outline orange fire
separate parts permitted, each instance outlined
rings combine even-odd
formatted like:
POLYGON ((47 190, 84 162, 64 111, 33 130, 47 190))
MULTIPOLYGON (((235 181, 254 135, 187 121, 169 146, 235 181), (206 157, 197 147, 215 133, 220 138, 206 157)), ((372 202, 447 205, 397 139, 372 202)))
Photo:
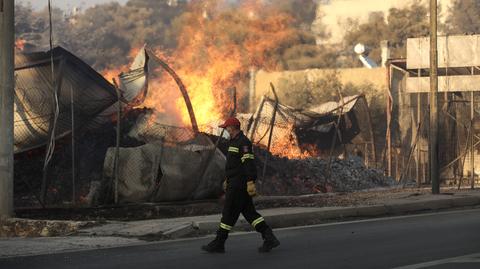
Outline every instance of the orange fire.
MULTIPOLYGON (((114 78, 118 84, 118 78, 121 73, 128 72, 129 70, 129 66, 127 65, 123 65, 119 67, 114 67, 106 68, 102 71, 100 72, 105 79, 110 82, 112 82, 114 78)), ((128 54, 128 58, 130 62, 134 59, 142 47, 140 46, 132 48, 128 54)))
MULTIPOLYGON (((168 63, 176 72, 182 80, 186 87, 195 113, 196 119, 201 131, 208 131, 208 124, 222 119, 231 112, 233 105, 230 89, 234 87, 238 89, 237 95, 238 101, 245 97, 245 81, 248 81, 248 74, 251 67, 273 70, 278 69, 278 51, 283 47, 288 47, 292 39, 296 37, 293 28, 289 26, 292 22, 291 16, 280 12, 274 12, 265 8, 264 0, 245 0, 242 5, 236 8, 229 8, 226 0, 212 0, 210 1, 192 1, 188 10, 181 17, 180 21, 182 26, 178 35, 176 48, 172 51, 168 51, 157 48, 153 48, 156 54, 168 63)), ((158 112, 150 123, 158 123, 177 126, 191 126, 190 117, 186 108, 184 100, 174 80, 165 72, 160 69, 150 70, 148 97, 142 105, 154 109, 158 112)), ((297 145, 287 138, 283 138, 273 143, 271 150, 276 155, 292 158, 304 158, 312 156, 307 151, 302 152, 297 145)), ((104 72, 104 76, 118 75, 122 69, 104 72)), ((238 109, 242 111, 241 100, 238 109)))
MULTIPOLYGON (((208 4, 196 2, 192 2, 189 11, 182 16, 183 26, 178 36, 177 48, 168 56, 168 62, 176 71, 186 85, 192 104, 198 124, 201 130, 205 130, 205 126, 228 115, 233 106, 230 89, 248 78, 248 71, 251 66, 270 69, 276 68, 276 61, 270 56, 283 42, 287 42, 291 35, 291 30, 287 27, 291 20, 288 15, 275 13, 260 17, 263 4, 259 1, 249 1, 249 5, 244 5, 237 9, 227 9, 225 1, 209 1, 208 4)), ((181 121, 177 123, 186 126, 190 126, 190 118, 183 99, 180 95, 173 80, 166 75, 162 75, 156 82, 150 84, 149 91, 145 104, 158 110, 173 114, 177 114, 181 121)), ((242 88, 238 88, 237 98, 242 99, 245 94, 242 88)))
POLYGON ((289 133, 291 135, 277 135, 273 140, 270 148, 270 152, 274 155, 291 159, 302 159, 314 157, 319 156, 319 152, 318 148, 314 145, 302 145, 302 147, 299 146, 298 142, 293 134, 293 125, 290 125, 285 133, 289 133))
POLYGON ((127 72, 129 69, 127 65, 116 68, 110 69, 111 68, 105 69, 101 72, 102 75, 107 81, 112 82, 114 78, 118 84, 118 76, 123 72, 127 72))
POLYGON ((270 152, 274 155, 281 157, 284 157, 290 159, 303 159, 310 158, 318 156, 318 151, 314 145, 308 145, 308 149, 303 150, 294 144, 287 140, 281 139, 279 141, 275 141, 275 146, 271 147, 270 152))

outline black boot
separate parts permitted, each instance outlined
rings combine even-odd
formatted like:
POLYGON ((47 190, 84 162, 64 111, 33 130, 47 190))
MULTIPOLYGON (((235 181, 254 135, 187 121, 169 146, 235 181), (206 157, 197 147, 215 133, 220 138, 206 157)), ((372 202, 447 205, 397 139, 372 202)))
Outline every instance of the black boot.
POLYGON ((210 253, 224 253, 225 249, 224 245, 226 240, 228 236, 228 231, 219 230, 215 239, 208 244, 201 247, 201 249, 210 253))
POLYGON ((271 249, 272 249, 279 246, 280 244, 279 240, 276 238, 271 229, 272 228, 268 228, 262 233, 262 237, 264 240, 263 244, 258 250, 263 253, 271 251, 271 249))

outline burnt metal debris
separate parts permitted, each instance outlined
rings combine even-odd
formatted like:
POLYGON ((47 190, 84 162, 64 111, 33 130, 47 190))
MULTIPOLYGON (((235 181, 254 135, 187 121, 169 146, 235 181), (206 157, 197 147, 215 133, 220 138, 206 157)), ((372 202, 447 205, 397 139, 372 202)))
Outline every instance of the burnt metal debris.
MULTIPOLYGON (((166 125, 152 120, 157 112, 152 109, 132 108, 141 104, 148 91, 148 63, 151 53, 145 48, 138 54, 128 73, 119 75, 120 105, 125 108, 121 118, 114 118, 119 106, 116 87, 72 54, 60 47, 54 50, 56 68, 62 63, 62 69, 59 73, 59 89, 60 111, 56 136, 57 144, 48 175, 49 180, 47 205, 64 205, 75 189, 76 196, 73 201, 83 205, 100 205, 118 203, 172 202, 214 199, 221 194, 226 141, 218 136, 200 133, 191 107, 192 128, 166 125), (75 114, 75 137, 72 137, 71 120, 73 110, 75 114), (77 170, 71 168, 74 160, 77 170), (73 176, 77 179, 73 182, 69 179, 73 176), (74 142, 75 152, 70 149, 74 142), (115 153, 118 144, 118 158, 115 153)), ((376 166, 376 152, 367 102, 363 95, 345 97, 339 102, 331 102, 306 110, 296 109, 264 97, 254 115, 235 113, 242 121, 248 135, 253 138, 259 171, 264 171, 264 177, 259 182, 259 191, 265 195, 303 194, 321 192, 348 192, 363 189, 395 185, 391 179, 383 176, 381 171, 367 168, 376 166), (296 150, 308 152, 307 158, 284 158, 273 155, 267 150, 269 143, 274 149, 280 138, 289 137, 296 150), (335 143, 335 160, 329 165, 324 159, 331 146, 332 136, 338 133, 342 136, 335 143), (327 166, 331 167, 331 176, 325 173, 327 166), (340 154, 346 160, 336 160, 340 154)), ((34 198, 39 187, 38 173, 41 169, 43 146, 49 135, 48 129, 51 119, 49 68, 48 53, 34 53, 17 56, 18 114, 21 124, 16 162, 16 205, 22 207, 36 206, 34 198)), ((181 87, 181 80, 169 66, 161 65, 174 77, 181 87)), ((155 64, 166 64, 155 56, 155 64)))

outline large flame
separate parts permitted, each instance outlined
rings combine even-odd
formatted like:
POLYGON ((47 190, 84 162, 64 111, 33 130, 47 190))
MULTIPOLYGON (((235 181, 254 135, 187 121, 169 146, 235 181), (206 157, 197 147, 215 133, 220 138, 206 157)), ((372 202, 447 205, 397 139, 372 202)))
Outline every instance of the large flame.
MULTIPOLYGON (((213 0, 209 1, 192 1, 189 10, 181 16, 182 27, 178 35, 177 46, 174 51, 168 51, 157 48, 153 48, 156 54, 170 65, 181 78, 187 89, 200 130, 207 131, 210 123, 217 122, 230 113, 233 106, 230 88, 241 86, 236 98, 242 100, 246 91, 242 91, 241 83, 248 80, 248 74, 251 67, 270 69, 277 69, 279 49, 287 45, 295 35, 291 26, 292 20, 291 16, 265 7, 264 1, 258 0, 248 0, 235 9, 229 7, 226 0, 213 0)), ((179 126, 191 126, 190 118, 183 97, 180 93, 176 84, 172 78, 160 69, 151 71, 149 82, 149 93, 143 105, 154 109, 158 112, 152 122, 159 122, 163 124, 179 126)), ((301 149, 291 138, 283 137, 275 140, 270 150, 273 154, 290 158, 304 158, 311 157, 315 149, 309 150, 301 149)), ((104 71, 105 76, 117 75, 126 68, 122 67, 115 70, 104 71)))
MULTIPOLYGON (((292 36, 289 26, 292 18, 284 14, 272 13, 262 15, 262 1, 248 1, 238 9, 226 8, 227 1, 212 1, 192 2, 188 11, 182 15, 182 26, 181 31, 178 35, 178 46, 167 58, 168 63, 176 70, 186 86, 189 94, 198 124, 201 130, 208 124, 219 120, 230 113, 233 103, 230 89, 237 86, 247 79, 248 70, 252 66, 263 68, 276 68, 276 60, 269 56, 292 36)), ((145 104, 160 111, 164 111, 181 120, 178 124, 190 126, 190 118, 183 99, 178 90, 173 80, 165 75, 157 77, 158 81, 150 84, 150 90, 145 104)), ((244 96, 245 91, 239 90, 237 97, 240 101, 244 96)), ((156 49, 159 54, 166 55, 165 51, 156 49)))

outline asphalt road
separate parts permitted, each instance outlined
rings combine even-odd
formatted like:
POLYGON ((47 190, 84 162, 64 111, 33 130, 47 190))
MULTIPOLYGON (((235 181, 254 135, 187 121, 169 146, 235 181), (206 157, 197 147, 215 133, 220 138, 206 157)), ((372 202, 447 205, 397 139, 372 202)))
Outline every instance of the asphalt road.
POLYGON ((36 256, 0 259, 0 269, 83 268, 115 269, 126 268, 140 269, 153 268, 216 268, 227 269, 276 268, 392 268, 404 266, 405 269, 418 268, 480 268, 480 209, 364 221, 303 227, 277 230, 276 233, 283 245, 268 254, 257 253, 257 247, 260 243, 260 235, 253 233, 244 233, 231 236, 227 242, 225 254, 208 254, 200 251, 200 246, 208 242, 211 238, 204 238, 165 242, 137 246, 36 256))

